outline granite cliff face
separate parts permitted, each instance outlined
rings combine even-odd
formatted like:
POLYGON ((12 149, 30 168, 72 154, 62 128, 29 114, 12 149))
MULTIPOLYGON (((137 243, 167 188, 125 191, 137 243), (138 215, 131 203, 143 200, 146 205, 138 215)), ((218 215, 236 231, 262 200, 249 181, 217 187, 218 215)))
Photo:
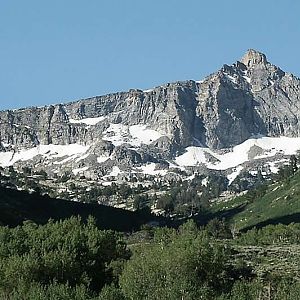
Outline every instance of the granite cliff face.
MULTIPOLYGON (((248 50, 241 60, 232 65, 225 65, 218 71, 199 82, 193 80, 166 84, 147 91, 134 90, 81 100, 71 103, 21 109, 0 112, 0 151, 15 153, 22 149, 30 149, 46 145, 66 145, 77 144, 90 147, 88 153, 98 159, 100 174, 104 174, 113 164, 103 170, 103 166, 110 161, 124 163, 128 167, 151 162, 162 165, 182 154, 187 147, 200 146, 215 150, 233 147, 242 143, 251 137, 260 135, 272 137, 284 136, 289 137, 300 137, 300 129, 298 120, 300 116, 300 79, 269 63, 265 55, 255 50, 248 50)), ((72 167, 82 167, 74 163, 72 167)))

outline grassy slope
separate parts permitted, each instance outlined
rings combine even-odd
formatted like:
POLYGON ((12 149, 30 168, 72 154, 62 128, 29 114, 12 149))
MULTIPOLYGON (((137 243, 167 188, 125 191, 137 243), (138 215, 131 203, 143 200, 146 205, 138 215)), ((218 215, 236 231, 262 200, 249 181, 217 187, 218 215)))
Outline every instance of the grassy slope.
POLYGON ((53 199, 49 197, 36 194, 30 194, 26 192, 8 189, 0 187, 0 223, 4 225, 15 226, 20 224, 25 220, 31 220, 42 225, 47 222, 50 217, 55 220, 59 219, 63 219, 78 215, 85 219, 90 215, 94 216, 97 220, 99 226, 104 229, 112 229, 120 231, 130 231, 137 228, 149 220, 149 216, 145 216, 141 213, 136 213, 124 210, 96 204, 87 204, 57 199, 53 199))
POLYGON ((266 194, 264 196, 257 198, 250 202, 247 196, 239 196, 225 203, 218 204, 212 207, 213 211, 220 216, 225 215, 229 211, 235 208, 240 207, 236 214, 235 214, 229 218, 232 223, 234 223, 237 229, 243 229, 255 226, 260 227, 270 224, 276 224, 281 223, 288 224, 292 222, 300 222, 300 172, 297 172, 295 175, 284 181, 270 185, 267 190, 266 194))

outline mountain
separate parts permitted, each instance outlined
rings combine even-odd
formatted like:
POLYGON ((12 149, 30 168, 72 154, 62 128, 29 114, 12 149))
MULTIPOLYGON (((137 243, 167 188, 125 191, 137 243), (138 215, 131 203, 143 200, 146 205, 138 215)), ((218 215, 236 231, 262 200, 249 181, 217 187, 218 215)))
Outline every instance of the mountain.
POLYGON ((7 167, 12 165, 19 170, 25 166, 40 170, 45 170, 50 176, 59 175, 69 172, 78 177, 82 176, 107 185, 114 181, 135 178, 139 181, 148 178, 164 180, 190 179, 195 173, 206 174, 213 170, 223 172, 231 183, 242 170, 256 171, 262 166, 266 172, 275 172, 284 161, 300 147, 300 126, 298 120, 300 113, 300 79, 291 74, 283 71, 269 62, 264 54, 251 49, 238 61, 231 65, 225 65, 218 71, 199 81, 192 80, 165 84, 146 91, 134 89, 128 91, 85 99, 69 103, 4 111, 0 112, 0 166, 7 167))

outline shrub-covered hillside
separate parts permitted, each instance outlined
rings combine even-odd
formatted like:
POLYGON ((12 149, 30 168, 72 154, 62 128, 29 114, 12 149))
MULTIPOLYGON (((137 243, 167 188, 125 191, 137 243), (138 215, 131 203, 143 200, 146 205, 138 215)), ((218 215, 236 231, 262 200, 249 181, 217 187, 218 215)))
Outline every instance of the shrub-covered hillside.
POLYGON ((99 230, 94 219, 90 217, 86 223, 77 218, 73 218, 58 222, 50 221, 44 225, 38 225, 29 221, 15 228, 0 227, 0 298, 12 300, 44 300, 48 299, 81 300, 137 300, 144 299, 155 300, 184 299, 189 300, 204 299, 208 300, 219 299, 253 300, 258 299, 300 299, 299 254, 299 235, 300 229, 298 225, 283 226, 283 225, 261 230, 253 230, 235 239, 223 238, 227 227, 221 226, 221 230, 212 230, 216 227, 209 224, 206 229, 200 229, 191 221, 181 226, 178 230, 165 228, 147 228, 126 238, 117 232, 99 230), (283 241, 282 236, 288 236, 283 241), (272 232, 272 238, 268 235, 272 232))
POLYGON ((262 227, 271 224, 289 224, 293 222, 300 222, 300 171, 293 169, 291 165, 281 169, 279 173, 274 179, 274 181, 268 184, 262 185, 254 189, 250 190, 245 194, 241 196, 233 198, 228 201, 216 204, 211 207, 211 211, 220 216, 228 217, 233 227, 237 230, 246 230, 255 226, 258 227, 262 227))

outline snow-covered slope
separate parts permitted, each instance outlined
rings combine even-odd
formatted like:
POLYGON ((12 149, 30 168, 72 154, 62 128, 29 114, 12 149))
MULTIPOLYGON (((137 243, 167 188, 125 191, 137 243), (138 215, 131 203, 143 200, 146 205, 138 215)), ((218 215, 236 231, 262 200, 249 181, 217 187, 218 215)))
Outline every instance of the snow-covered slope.
MULTIPOLYGON (((39 158, 43 166, 49 166, 58 169, 69 164, 74 175, 82 174, 110 161, 111 165, 103 175, 103 179, 107 178, 116 177, 121 174, 128 173, 140 174, 156 176, 165 176, 176 167, 182 171, 190 167, 205 168, 213 170, 219 170, 226 171, 228 175, 229 183, 231 183, 245 167, 244 164, 254 162, 263 159, 269 159, 269 167, 271 172, 278 172, 276 161, 283 163, 282 157, 296 153, 300 148, 300 138, 278 137, 267 137, 259 136, 247 140, 241 144, 236 146, 231 149, 225 149, 218 151, 214 151, 206 147, 201 147, 191 146, 186 148, 184 153, 176 157, 173 161, 169 161, 163 166, 157 164, 152 162, 138 165, 130 170, 124 170, 121 165, 114 161, 113 155, 107 154, 95 157, 95 160, 89 163, 86 161, 93 153, 93 144, 84 146, 78 144, 62 145, 42 145, 26 150, 12 150, 4 152, 0 152, 0 166, 5 167, 13 165, 19 162, 24 162, 39 158)), ((103 139, 109 140, 115 145, 130 144, 131 146, 138 147, 143 144, 148 144, 162 136, 159 132, 149 129, 144 125, 126 126, 118 124, 110 124, 109 129, 105 133, 103 139)))
POLYGON ((265 137, 261 136, 259 137, 255 137, 247 140, 241 144, 236 146, 231 149, 224 149, 223 151, 215 152, 208 148, 202 147, 187 147, 185 153, 175 158, 175 162, 181 167, 198 166, 205 165, 208 169, 217 170, 231 170, 228 176, 227 176, 230 185, 245 167, 241 166, 246 163, 250 163, 265 158, 269 158, 270 160, 267 164, 271 172, 274 173, 278 172, 278 167, 274 166, 277 164, 281 164, 287 160, 280 158, 283 156, 295 154, 300 148, 300 138, 280 137, 265 137), (276 156, 281 156, 276 160, 276 156))
POLYGON ((78 120, 73 119, 69 119, 69 122, 73 124, 82 124, 91 125, 95 125, 100 122, 104 120, 105 120, 106 117, 102 116, 101 117, 93 118, 86 118, 78 120))
POLYGON ((126 143, 135 146, 141 146, 143 143, 148 145, 160 138, 163 134, 157 131, 147 128, 147 125, 135 125, 129 126, 121 124, 113 124, 111 123, 108 129, 103 132, 104 136, 103 135, 103 140, 110 141, 116 146, 118 146, 126 143))
POLYGON ((273 157, 277 154, 290 155, 295 154, 300 148, 300 138, 280 137, 255 137, 247 140, 241 144, 236 146, 231 149, 226 149, 224 154, 220 154, 220 152, 214 152, 208 148, 200 147, 187 147, 185 153, 175 158, 175 162, 180 166, 196 166, 204 163, 208 168, 218 170, 224 170, 236 167, 248 161, 269 157, 273 157), (211 157, 215 158, 215 162, 211 162, 211 157))
POLYGON ((47 160, 55 160, 62 164, 66 163, 68 161, 76 158, 80 158, 84 153, 86 153, 90 146, 84 146, 77 144, 71 144, 69 145, 42 145, 26 150, 14 151, 0 152, 0 166, 5 167, 10 166, 14 164, 19 161, 27 161, 32 159, 40 155, 42 157, 47 160), (63 161, 60 159, 66 157, 63 161))

